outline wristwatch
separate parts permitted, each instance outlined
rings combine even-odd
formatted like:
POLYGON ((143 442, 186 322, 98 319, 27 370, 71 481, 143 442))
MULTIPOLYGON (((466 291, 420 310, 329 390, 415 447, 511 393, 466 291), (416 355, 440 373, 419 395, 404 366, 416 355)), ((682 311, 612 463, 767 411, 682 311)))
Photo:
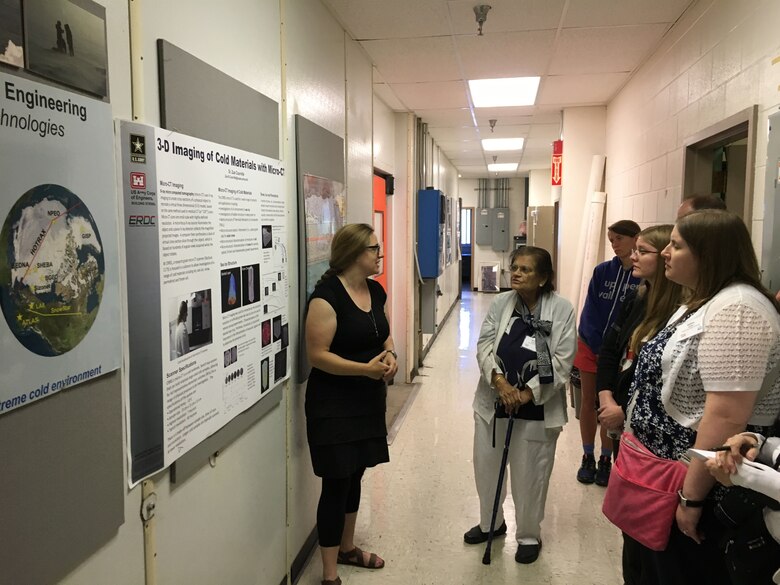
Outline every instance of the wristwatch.
POLYGON ((398 357, 398 354, 393 350, 387 350, 387 353, 391 354, 397 361, 398 357))
POLYGON ((682 489, 678 490, 679 505, 683 507, 690 508, 698 508, 703 507, 705 500, 693 500, 686 498, 683 494, 682 489))

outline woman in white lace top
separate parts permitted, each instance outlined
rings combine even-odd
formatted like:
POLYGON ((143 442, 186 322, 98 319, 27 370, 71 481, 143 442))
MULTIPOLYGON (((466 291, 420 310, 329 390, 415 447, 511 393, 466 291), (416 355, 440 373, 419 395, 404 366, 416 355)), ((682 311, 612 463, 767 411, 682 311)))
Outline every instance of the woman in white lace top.
MULTIPOLYGON (((780 383, 767 375, 780 358, 780 317, 775 299, 760 283, 759 267, 746 226, 738 216, 722 210, 703 210, 681 217, 672 232, 670 244, 663 250, 666 278, 689 289, 688 303, 672 316, 666 327, 644 345, 639 355, 627 416, 632 432, 657 456, 674 460, 691 447, 709 449, 751 426, 771 425, 780 410, 780 383)), ((687 470, 667 550, 649 554, 652 575, 647 583, 729 583, 721 551, 717 549, 717 529, 713 514, 715 481, 701 461, 693 461, 687 470)))

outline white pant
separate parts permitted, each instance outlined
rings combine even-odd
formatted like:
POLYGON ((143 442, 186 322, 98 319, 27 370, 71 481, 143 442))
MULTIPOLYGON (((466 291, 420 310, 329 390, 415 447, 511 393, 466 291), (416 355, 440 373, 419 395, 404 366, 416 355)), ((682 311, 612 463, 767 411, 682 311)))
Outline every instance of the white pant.
MULTIPOLYGON (((550 476, 553 468, 556 445, 561 428, 546 429, 543 421, 531 421, 515 419, 507 462, 511 479, 512 493, 516 516, 516 539, 519 544, 531 544, 539 541, 550 476)), ((475 429, 473 457, 476 485, 480 503, 480 528, 484 533, 489 530, 507 428, 508 418, 496 419, 496 447, 492 448, 492 425, 475 413, 475 429)), ((503 506, 507 490, 507 478, 505 474, 496 521, 496 529, 504 521, 503 506)))

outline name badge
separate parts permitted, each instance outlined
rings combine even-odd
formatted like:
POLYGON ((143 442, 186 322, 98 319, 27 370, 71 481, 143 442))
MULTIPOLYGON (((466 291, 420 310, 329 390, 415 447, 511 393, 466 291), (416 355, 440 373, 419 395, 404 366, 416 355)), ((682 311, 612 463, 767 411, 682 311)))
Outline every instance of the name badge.
POLYGON ((533 352, 537 351, 535 338, 531 336, 526 336, 522 344, 522 347, 533 352))
POLYGON ((697 316, 693 316, 680 326, 678 330, 678 340, 683 341, 702 333, 703 329, 703 320, 697 316))

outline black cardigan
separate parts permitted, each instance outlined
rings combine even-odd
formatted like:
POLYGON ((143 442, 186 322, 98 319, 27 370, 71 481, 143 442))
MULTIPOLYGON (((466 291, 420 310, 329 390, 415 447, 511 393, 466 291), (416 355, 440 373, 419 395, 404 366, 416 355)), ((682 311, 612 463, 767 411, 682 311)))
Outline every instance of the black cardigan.
POLYGON ((606 333, 603 344, 599 353, 596 380, 597 391, 606 390, 612 391, 615 400, 625 411, 627 404, 629 390, 636 365, 636 357, 628 370, 621 372, 620 365, 634 331, 644 318, 646 310, 646 293, 640 297, 634 293, 627 297, 622 306, 618 316, 606 333))

